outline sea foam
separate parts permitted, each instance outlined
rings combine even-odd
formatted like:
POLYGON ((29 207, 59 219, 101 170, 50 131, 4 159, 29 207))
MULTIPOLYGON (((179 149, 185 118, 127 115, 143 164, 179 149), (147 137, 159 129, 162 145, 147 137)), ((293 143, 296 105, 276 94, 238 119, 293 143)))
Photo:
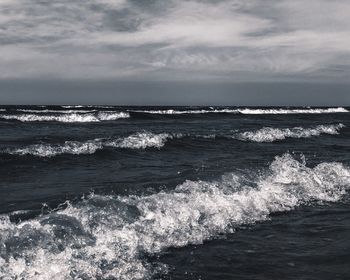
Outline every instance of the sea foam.
POLYGON ((245 141, 262 142, 273 142, 279 140, 283 140, 287 138, 308 138, 316 136, 320 136, 322 134, 328 134, 332 135, 339 134, 339 130, 345 127, 342 123, 335 125, 320 125, 313 128, 293 127, 295 128, 279 128, 265 127, 261 129, 254 131, 249 131, 243 132, 233 136, 234 138, 245 141))
POLYGON ((16 120, 24 122, 62 122, 66 123, 83 122, 97 122, 114 120, 126 118, 130 117, 129 113, 125 112, 120 112, 108 111, 104 112, 103 111, 96 113, 74 113, 54 114, 50 115, 36 114, 22 114, 4 115, 0 115, 0 119, 12 120, 16 120))
POLYGON ((251 115, 258 114, 256 115, 263 114, 315 114, 344 113, 348 113, 349 111, 341 106, 336 108, 313 108, 291 109, 284 108, 268 109, 255 109, 247 108, 227 109, 229 108, 217 109, 213 108, 209 110, 205 109, 187 110, 176 110, 172 109, 164 110, 133 110, 129 112, 135 112, 153 114, 173 115, 192 114, 204 114, 219 113, 236 114, 240 113, 241 114, 247 114, 251 115))
MULTIPOLYGON (((126 279, 144 279, 150 277, 155 269, 144 256, 158 254, 170 247, 182 247, 191 244, 201 244, 206 240, 214 238, 220 234, 231 233, 239 226, 252 224, 269 219, 271 213, 289 211, 299 206, 312 203, 335 202, 343 198, 350 186, 350 168, 340 163, 332 162, 321 163, 313 168, 306 166, 305 162, 296 160, 289 154, 276 157, 264 175, 256 175, 254 185, 247 183, 245 176, 232 173, 223 175, 220 179, 213 181, 186 181, 171 191, 145 196, 104 196, 92 195, 78 203, 70 204, 64 209, 16 224, 11 222, 8 215, 0 215, 0 279, 7 279, 126 279)), ((254 171, 247 171, 251 177, 254 171)), ((157 272, 163 267, 158 265, 157 272)))
POLYGON ((218 136, 228 139, 236 139, 241 141, 264 142, 272 142, 289 138, 308 138, 322 135, 323 134, 335 135, 346 126, 340 123, 336 125, 321 125, 311 128, 293 127, 295 128, 277 128, 267 127, 254 131, 237 132, 233 135, 218 135, 214 134, 206 135, 199 135, 201 134, 192 135, 188 133, 160 133, 156 134, 148 131, 143 131, 132 134, 126 137, 111 139, 100 138, 84 141, 66 141, 61 144, 35 144, 19 148, 9 148, 1 151, 4 153, 23 156, 28 155, 43 157, 51 157, 64 154, 73 154, 75 155, 92 154, 99 150, 106 148, 135 149, 160 148, 164 147, 168 140, 186 137, 191 137, 192 141, 196 141, 196 139, 211 139, 215 140, 218 136))
POLYGON ((124 138, 108 139, 104 139, 100 138, 86 141, 66 141, 62 144, 35 144, 24 147, 23 148, 9 149, 4 150, 3 152, 14 155, 30 155, 42 157, 51 157, 63 154, 91 154, 106 147, 110 147, 126 149, 134 149, 159 148, 163 147, 168 139, 172 139, 176 137, 181 137, 181 134, 172 134, 164 133, 156 134, 146 131, 135 133, 124 138))
POLYGON ((239 109, 238 111, 243 114, 320 114, 341 113, 346 113, 350 112, 346 109, 342 107, 338 107, 336 108, 313 108, 293 109, 286 109, 282 108, 274 109, 239 109))

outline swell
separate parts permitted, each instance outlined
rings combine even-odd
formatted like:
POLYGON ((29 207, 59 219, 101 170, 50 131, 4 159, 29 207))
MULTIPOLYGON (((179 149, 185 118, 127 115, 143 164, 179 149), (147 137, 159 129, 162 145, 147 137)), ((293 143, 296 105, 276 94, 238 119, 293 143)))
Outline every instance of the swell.
POLYGON ((345 195, 350 186, 350 168, 335 162, 324 162, 312 168, 308 167, 305 162, 296 160, 289 153, 275 158, 263 175, 257 171, 252 185, 250 180, 254 170, 247 171, 248 177, 234 173, 226 174, 214 181, 186 181, 178 186, 172 191, 145 196, 102 196, 92 195, 78 203, 73 204, 67 203, 67 208, 17 224, 11 223, 8 215, 0 215, 0 279, 144 279, 152 275, 154 269, 144 256, 156 255, 170 247, 182 247, 191 244, 200 244, 221 234, 234 232, 235 228, 241 225, 249 225, 269 219, 271 213, 289 211, 299 206, 312 203, 337 202, 345 195))
POLYGON ((19 148, 10 148, 2 150, 2 153, 21 156, 28 155, 43 157, 51 157, 64 154, 82 155, 93 154, 97 151, 106 148, 139 149, 155 148, 159 149, 166 145, 167 141, 173 139, 178 139, 188 137, 191 142, 197 139, 210 139, 215 140, 223 138, 226 139, 233 139, 242 141, 261 142, 269 142, 280 141, 289 138, 307 138, 320 136, 322 134, 336 135, 345 125, 340 123, 336 125, 321 125, 311 128, 293 127, 295 128, 275 128, 267 127, 254 131, 236 132, 238 133, 222 135, 218 134, 198 135, 200 134, 192 135, 188 133, 162 133, 156 134, 146 131, 138 132, 123 138, 109 139, 100 138, 86 141, 66 141, 62 144, 35 144, 19 148))
POLYGON ((64 111, 63 113, 49 114, 29 113, 31 114, 4 114, 0 115, 0 119, 11 120, 15 120, 23 122, 61 122, 65 123, 84 122, 94 122, 109 121, 121 119, 130 117, 129 113, 124 112, 104 111, 93 113, 70 112, 64 111))

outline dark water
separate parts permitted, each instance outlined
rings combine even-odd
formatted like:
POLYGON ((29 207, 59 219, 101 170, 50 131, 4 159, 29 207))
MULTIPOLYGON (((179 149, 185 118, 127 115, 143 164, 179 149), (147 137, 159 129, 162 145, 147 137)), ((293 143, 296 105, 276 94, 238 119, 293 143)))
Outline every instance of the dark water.
POLYGON ((347 108, 270 108, 136 107, 1 106, 0 114, 0 279, 350 279, 350 114, 347 108))

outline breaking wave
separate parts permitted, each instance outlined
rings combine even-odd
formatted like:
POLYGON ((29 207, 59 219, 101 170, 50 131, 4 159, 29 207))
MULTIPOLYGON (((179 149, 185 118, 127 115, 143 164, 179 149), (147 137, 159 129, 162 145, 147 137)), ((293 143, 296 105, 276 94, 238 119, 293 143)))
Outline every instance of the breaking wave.
POLYGON ((85 106, 82 105, 65 105, 60 107, 65 108, 69 108, 67 109, 72 108, 81 108, 85 106))
POLYGON ((308 138, 325 134, 335 135, 340 133, 338 131, 346 126, 340 123, 336 125, 320 125, 313 128, 304 128, 300 127, 288 128, 277 128, 267 127, 254 131, 247 131, 239 133, 238 132, 233 135, 218 135, 214 134, 204 135, 194 135, 183 133, 161 133, 157 134, 145 131, 135 133, 124 138, 108 139, 100 138, 84 141, 66 141, 62 144, 35 144, 20 148, 3 150, 2 153, 21 156, 28 155, 43 157, 51 157, 64 154, 73 154, 77 155, 84 154, 93 154, 97 151, 108 147, 126 149, 131 149, 162 148, 168 140, 182 138, 187 136, 196 139, 215 139, 221 137, 228 139, 236 139, 241 141, 264 142, 273 142, 279 140, 283 140, 287 138, 308 138))
POLYGON ((313 128, 304 128, 300 127, 288 128, 279 128, 265 127, 261 129, 254 131, 248 131, 240 133, 232 137, 244 141, 263 142, 273 142, 277 140, 283 140, 287 138, 307 138, 315 136, 318 136, 322 134, 329 134, 333 135, 338 134, 340 129, 346 126, 342 124, 338 124, 336 125, 320 125, 313 128))
POLYGON ((337 108, 316 108, 310 109, 312 108, 298 109, 284 109, 280 108, 276 109, 248 109, 250 108, 242 109, 213 109, 209 110, 203 109, 199 110, 176 110, 172 109, 166 110, 133 110, 129 112, 145 113, 152 114, 174 115, 189 114, 202 114, 215 113, 248 114, 314 114, 337 113, 348 113, 349 111, 341 106, 337 108))
POLYGON ((122 148, 139 149, 144 149, 149 147, 160 148, 164 146, 166 141, 175 137, 180 137, 180 135, 174 135, 166 133, 156 134, 155 134, 148 132, 143 132, 139 133, 136 133, 122 139, 118 139, 114 141, 109 141, 104 144, 107 146, 122 148))
POLYGON ((36 114, 32 114, 0 115, 0 119, 13 120, 17 120, 23 122, 50 122, 50 121, 70 123, 79 122, 94 122, 107 121, 121 119, 130 117, 129 113, 123 112, 104 111, 96 113, 69 113, 49 115, 36 114))
POLYGON ((346 113, 350 112, 346 109, 342 107, 337 107, 339 108, 316 108, 310 109, 312 108, 298 109, 281 109, 283 108, 275 109, 239 109, 239 112, 243 114, 317 114, 338 113, 346 113))
POLYGON ((289 153, 275 158, 264 175, 256 175, 253 186, 249 178, 235 173, 225 174, 217 181, 186 181, 171 191, 145 196, 104 196, 92 195, 78 203, 68 204, 66 208, 16 224, 11 222, 8 215, 0 215, 0 279, 7 279, 135 279, 145 279, 160 271, 166 273, 166 267, 161 265, 153 265, 147 261, 147 256, 157 255, 168 247, 182 247, 191 244, 201 244, 206 240, 214 238, 220 234, 231 233, 240 225, 249 225, 269 219, 271 213, 289 211, 306 204, 338 201, 345 195, 350 186, 350 169, 339 162, 322 163, 313 168, 307 167, 304 161, 295 160, 289 153))
POLYGON ((143 132, 136 133, 124 138, 110 139, 95 139, 82 142, 76 141, 67 141, 63 144, 36 144, 17 149, 7 149, 3 152, 14 155, 30 155, 42 157, 51 157, 64 154, 91 154, 106 147, 111 147, 129 149, 133 149, 160 148, 164 146, 166 141, 175 137, 181 137, 181 134, 169 134, 167 133, 155 134, 145 131, 143 132))
POLYGON ((179 110, 169 109, 167 110, 131 110, 130 112, 144 113, 153 114, 175 115, 190 114, 198 114, 217 113, 239 113, 239 110, 233 109, 220 109, 204 110, 206 109, 198 110, 179 110))
POLYGON ((92 113, 96 111, 97 110, 63 110, 45 109, 38 110, 36 109, 16 109, 16 111, 28 113, 51 113, 64 114, 81 113, 92 113))

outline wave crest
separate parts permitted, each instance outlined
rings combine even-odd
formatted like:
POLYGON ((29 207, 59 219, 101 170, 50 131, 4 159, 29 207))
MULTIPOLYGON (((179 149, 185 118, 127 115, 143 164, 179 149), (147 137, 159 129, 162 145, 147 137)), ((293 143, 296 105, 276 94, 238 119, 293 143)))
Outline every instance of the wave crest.
POLYGON ((181 137, 181 134, 169 134, 167 133, 155 134, 145 131, 143 132, 136 133, 124 138, 118 138, 113 140, 107 139, 95 139, 82 142, 76 141, 67 141, 63 144, 36 144, 17 149, 9 149, 5 150, 6 153, 14 155, 30 155, 42 157, 51 157, 64 154, 91 154, 106 147, 111 147, 129 149, 134 149, 159 148, 163 147, 168 139, 172 139, 175 137, 181 137))
POLYGON ((129 113, 123 112, 115 112, 111 111, 109 112, 98 112, 97 114, 89 113, 68 113, 51 115, 33 114, 4 115, 0 115, 0 119, 13 120, 17 120, 23 122, 54 122, 52 121, 59 122, 69 123, 80 122, 95 122, 108 121, 126 118, 130 117, 129 113))
POLYGON ((134 112, 151 114, 170 115, 195 114, 203 114, 218 113, 239 114, 237 113, 244 114, 284 114, 315 114, 344 113, 348 113, 349 111, 341 106, 337 108, 313 108, 291 109, 278 108, 274 109, 252 109, 248 108, 242 109, 241 108, 233 109, 223 108, 225 109, 215 109, 213 108, 209 110, 208 109, 186 110, 176 110, 172 109, 164 110, 132 110, 129 112, 134 112))
POLYGON ((174 136, 168 133, 154 134, 150 132, 144 131, 146 132, 141 132, 133 134, 125 138, 116 140, 117 141, 111 141, 106 143, 106 146, 118 147, 119 148, 142 149, 145 149, 149 147, 160 148, 164 146, 166 141, 173 138, 174 136))
POLYGON ((315 136, 318 136, 322 134, 328 134, 332 135, 339 134, 339 130, 345 127, 342 123, 335 125, 320 125, 313 128, 304 128, 300 127, 288 128, 279 128, 265 127, 261 129, 254 131, 248 131, 240 133, 236 136, 234 138, 245 141, 262 142, 273 142, 279 140, 283 140, 287 138, 307 138, 315 136))
POLYGON ((350 112, 346 109, 342 107, 338 107, 336 108, 315 108, 295 109, 284 109, 280 108, 276 109, 239 109, 239 112, 243 114, 320 114, 341 113, 346 113, 350 112))
POLYGON ((93 195, 79 203, 70 205, 65 209, 27 221, 16 224, 11 223, 7 215, 0 216, 0 278, 47 279, 143 279, 152 274, 152 268, 142 256, 156 254, 170 247, 181 247, 190 244, 199 244, 222 233, 231 232, 238 226, 268 219, 271 213, 291 210, 298 206, 312 202, 335 202, 342 198, 350 186, 350 169, 340 163, 322 163, 313 168, 307 167, 305 163, 297 161, 289 153, 275 158, 264 176, 257 175, 253 186, 247 184, 243 175, 227 174, 217 181, 187 181, 180 185, 173 191, 146 196, 101 196, 93 195))

